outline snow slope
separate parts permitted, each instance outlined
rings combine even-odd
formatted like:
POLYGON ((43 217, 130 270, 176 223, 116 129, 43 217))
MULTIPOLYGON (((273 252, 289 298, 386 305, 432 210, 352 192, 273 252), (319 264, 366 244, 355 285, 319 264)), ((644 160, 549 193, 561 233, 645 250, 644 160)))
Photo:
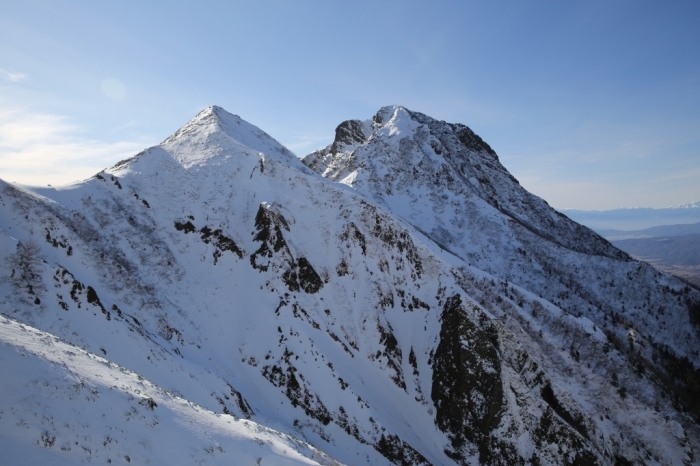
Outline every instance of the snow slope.
POLYGON ((7 465, 74 464, 81 462, 156 464, 212 464, 329 465, 337 463, 307 444, 254 422, 212 412, 164 390, 138 374, 41 331, 0 316, 0 363, 4 377, 0 390, 2 405, 0 412, 0 439, 2 462, 7 465))
POLYGON ((649 265, 636 261, 592 231, 549 207, 546 202, 523 189, 500 163, 495 152, 466 126, 436 120, 402 107, 383 107, 372 120, 343 122, 339 127, 333 144, 304 158, 304 163, 326 177, 347 185, 411 224, 440 246, 471 264, 500 278, 528 289, 572 314, 586 316, 624 341, 629 328, 612 325, 614 320, 627 319, 649 345, 668 346, 677 354, 690 360, 697 368, 700 364, 698 331, 691 322, 687 307, 700 299, 681 282, 660 274, 649 265), (350 137, 346 128, 356 128, 350 137))
MULTIPOLYGON (((435 149, 426 153, 444 191, 429 191, 427 179, 404 174, 417 165, 411 141, 418 133, 433 148, 424 124, 404 109, 383 109, 374 122, 342 124, 333 150, 320 159, 338 174, 340 184, 314 173, 264 132, 217 107, 208 108, 163 142, 80 183, 58 188, 37 188, 0 183, 0 307, 6 316, 78 346, 150 381, 149 395, 175 422, 177 399, 197 406, 208 423, 250 418, 300 454, 319 462, 296 437, 345 464, 611 464, 622 461, 668 464, 691 462, 698 447, 697 423, 678 409, 683 393, 669 393, 654 357, 657 341, 664 341, 667 360, 697 364, 697 339, 681 301, 700 297, 671 277, 652 273, 585 228, 550 213, 544 202, 519 191, 479 137, 458 125, 459 140, 480 157, 486 182, 457 178, 435 149), (664 305, 671 330, 631 316, 647 308, 638 295, 664 305), (462 211, 469 221, 452 226, 453 214, 470 186, 477 189, 462 211), (556 267, 571 267, 571 278, 559 278, 556 267), (607 285, 635 279, 639 286, 607 285), (450 204, 427 202, 446 196, 450 204), (617 321, 605 324, 606 312, 617 321)), ((36 455, 57 453, 57 443, 36 445, 36 429, 25 447, 36 455)), ((254 451, 247 440, 236 447, 221 433, 224 451, 254 451)), ((183 435, 177 426, 168 426, 164 437, 183 435)), ((108 395, 129 403, 126 390, 108 395)), ((130 451, 144 451, 125 437, 130 451)), ((20 326, 8 321, 11 336, 20 326)))

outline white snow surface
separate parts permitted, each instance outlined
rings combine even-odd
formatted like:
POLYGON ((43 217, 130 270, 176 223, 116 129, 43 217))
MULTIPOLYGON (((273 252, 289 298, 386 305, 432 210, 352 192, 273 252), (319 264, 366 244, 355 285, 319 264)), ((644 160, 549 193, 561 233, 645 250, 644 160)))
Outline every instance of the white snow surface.
POLYGON ((332 146, 303 160, 315 173, 264 132, 217 107, 209 107, 167 140, 80 183, 54 189, 0 184, 0 300, 3 374, 12 374, 0 389, 1 464, 40 462, 64 464, 112 460, 169 464, 215 463, 306 464, 499 464, 509 459, 559 465, 584 458, 599 464, 614 464, 616 456, 647 464, 691 463, 699 446, 697 424, 677 409, 649 374, 640 374, 629 358, 626 344, 649 359, 653 342, 663 342, 670 350, 697 363, 697 340, 680 301, 698 296, 676 280, 628 258, 589 230, 553 213, 543 201, 522 190, 492 154, 477 143, 461 125, 449 125, 399 107, 384 107, 373 120, 340 125, 332 146), (459 430, 448 426, 444 417, 464 411, 459 430), (649 311, 664 305, 664 320, 649 311), (458 380, 474 387, 460 393, 458 380), (144 397, 158 404, 152 411, 144 397), (459 328, 444 323, 455 318, 459 328))
POLYGON ((213 412, 166 391, 134 372, 46 333, 0 316, 0 366, 4 375, 0 391, 3 406, 0 410, 0 453, 4 465, 58 465, 94 462, 102 463, 167 464, 229 464, 310 465, 339 464, 306 443, 251 421, 213 412))
MULTIPOLYGON (((635 261, 589 229, 572 221, 548 206, 546 202, 523 189, 499 162, 495 152, 465 126, 445 123, 399 106, 382 108, 371 121, 342 123, 341 127, 353 123, 372 126, 348 145, 337 138, 331 146, 306 156, 303 162, 325 177, 345 184, 409 223, 439 245, 467 262, 502 279, 522 286, 573 314, 585 315, 602 326, 615 314, 626 316, 651 342, 667 345, 700 366, 700 339, 690 323, 685 299, 678 298, 677 294, 698 296, 695 290, 688 289, 684 283, 659 273, 646 263, 635 261), (652 286, 630 287, 630 282, 648 284, 652 286), (667 287, 675 291, 669 295, 667 287)), ((624 338, 626 330, 610 328, 624 338)))

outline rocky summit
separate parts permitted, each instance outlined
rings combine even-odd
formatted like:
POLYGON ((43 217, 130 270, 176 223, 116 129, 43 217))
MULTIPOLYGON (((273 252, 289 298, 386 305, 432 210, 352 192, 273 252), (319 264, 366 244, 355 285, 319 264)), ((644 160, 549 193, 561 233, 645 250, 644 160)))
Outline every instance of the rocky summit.
POLYGON ((341 122, 331 145, 300 159, 260 129, 216 106, 206 109, 166 140, 83 181, 60 187, 34 187, 0 182, 0 368, 0 459, 3 464, 79 464, 88 462, 145 464, 560 465, 697 464, 700 458, 700 291, 633 258, 525 190, 500 162, 495 150, 465 125, 446 123, 398 106, 381 108, 371 119, 341 122))

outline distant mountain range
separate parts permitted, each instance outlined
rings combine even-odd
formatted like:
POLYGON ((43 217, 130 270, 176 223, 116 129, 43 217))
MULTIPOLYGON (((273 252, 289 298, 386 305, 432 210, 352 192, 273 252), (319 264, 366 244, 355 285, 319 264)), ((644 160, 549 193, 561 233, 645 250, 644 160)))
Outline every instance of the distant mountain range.
POLYGON ((599 232, 612 229, 621 230, 639 230, 661 225, 687 224, 700 222, 700 201, 673 207, 663 208, 622 208, 602 211, 594 210, 564 209, 560 210, 570 218, 599 232))
POLYGON ((700 234, 700 222, 696 223, 688 224, 661 225, 639 230, 631 230, 631 231, 611 229, 595 229, 599 234, 610 241, 616 241, 630 239, 638 239, 658 237, 671 237, 687 235, 700 234))

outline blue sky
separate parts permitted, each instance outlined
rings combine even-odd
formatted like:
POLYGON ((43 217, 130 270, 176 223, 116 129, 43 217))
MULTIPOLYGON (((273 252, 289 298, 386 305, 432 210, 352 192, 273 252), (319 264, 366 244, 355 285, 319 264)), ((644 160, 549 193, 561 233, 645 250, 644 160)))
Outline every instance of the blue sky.
POLYGON ((167 137, 205 107, 215 103, 255 124, 301 156, 332 141, 335 127, 344 119, 369 119, 382 105, 399 104, 442 120, 467 124, 497 151, 503 163, 525 187, 558 208, 605 209, 640 206, 660 207, 700 201, 700 1, 591 1, 581 2, 529 1, 258 1, 142 2, 0 0, 0 178, 28 184, 60 184, 84 178, 167 137))

